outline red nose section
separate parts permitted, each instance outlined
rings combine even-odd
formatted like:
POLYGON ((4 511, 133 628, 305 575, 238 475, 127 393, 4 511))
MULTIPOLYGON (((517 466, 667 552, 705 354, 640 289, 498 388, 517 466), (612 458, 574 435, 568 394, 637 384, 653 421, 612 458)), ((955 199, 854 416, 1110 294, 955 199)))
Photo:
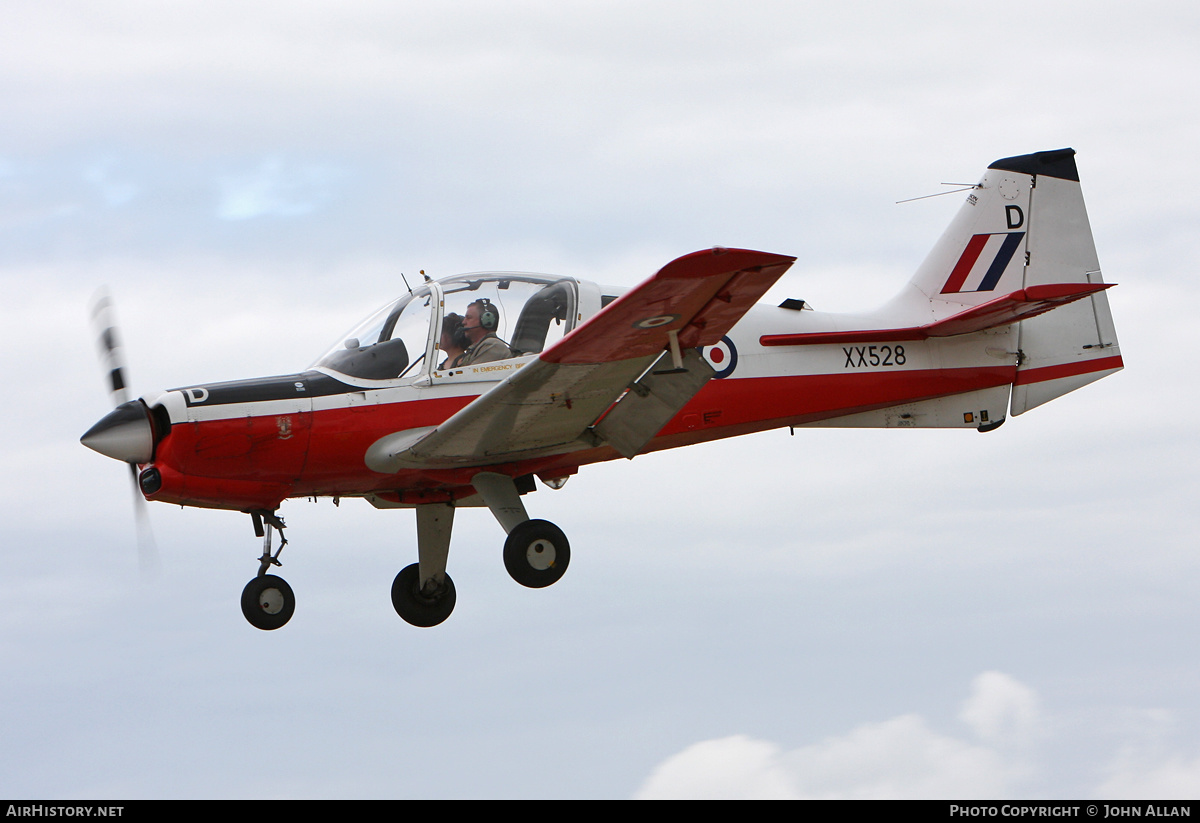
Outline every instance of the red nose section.
POLYGON ((92 427, 81 438, 82 444, 108 457, 132 464, 148 463, 152 458, 154 450, 154 434, 147 409, 139 399, 121 404, 92 427))

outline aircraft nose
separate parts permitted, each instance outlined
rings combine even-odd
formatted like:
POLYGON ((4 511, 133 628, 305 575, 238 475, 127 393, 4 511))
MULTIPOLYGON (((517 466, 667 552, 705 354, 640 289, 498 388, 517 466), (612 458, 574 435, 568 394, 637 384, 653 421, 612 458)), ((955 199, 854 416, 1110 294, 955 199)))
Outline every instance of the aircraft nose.
POLYGON ((153 430, 147 409, 139 399, 121 404, 90 428, 81 438, 82 444, 106 456, 132 464, 147 463, 152 459, 154 447, 153 430))

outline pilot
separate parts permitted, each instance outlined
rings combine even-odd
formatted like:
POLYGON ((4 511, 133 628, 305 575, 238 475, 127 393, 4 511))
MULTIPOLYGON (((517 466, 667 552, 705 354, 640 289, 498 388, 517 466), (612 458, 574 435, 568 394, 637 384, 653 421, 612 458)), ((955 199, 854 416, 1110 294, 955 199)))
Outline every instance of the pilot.
POLYGON ((455 313, 449 313, 444 318, 438 347, 448 355, 438 367, 438 371, 452 367, 456 359, 462 355, 467 341, 462 338, 461 331, 463 323, 463 317, 455 313))
POLYGON ((459 336, 460 340, 465 339, 468 344, 462 354, 458 356, 452 365, 456 367, 513 358, 512 350, 494 333, 499 323, 499 314, 495 306, 487 299, 480 299, 471 303, 467 308, 459 336))

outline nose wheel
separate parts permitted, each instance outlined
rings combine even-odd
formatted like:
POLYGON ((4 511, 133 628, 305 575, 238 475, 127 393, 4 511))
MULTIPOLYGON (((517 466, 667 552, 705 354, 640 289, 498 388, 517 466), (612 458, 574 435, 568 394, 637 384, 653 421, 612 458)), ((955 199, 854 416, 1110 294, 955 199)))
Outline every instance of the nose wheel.
POLYGON ((544 520, 527 520, 512 529, 505 543, 503 556, 506 569, 514 580, 524 586, 532 588, 543 588, 557 582, 566 571, 570 558, 570 547, 565 534, 554 524, 544 520))
POLYGON ((264 538, 259 573, 244 587, 241 599, 241 606, 244 616, 251 625, 262 630, 274 630, 280 628, 290 620, 295 610, 295 596, 289 584, 280 577, 266 573, 271 566, 282 566, 278 556, 288 542, 283 533, 285 526, 281 518, 271 512, 260 510, 251 513, 256 535, 264 538), (278 530, 280 537, 279 547, 273 554, 271 550, 271 536, 273 530, 278 530))
POLYGON ((246 619, 255 627, 262 630, 275 630, 286 624, 293 615, 295 608, 295 596, 289 584, 281 578, 274 575, 264 575, 252 579, 244 588, 241 599, 241 608, 246 619))

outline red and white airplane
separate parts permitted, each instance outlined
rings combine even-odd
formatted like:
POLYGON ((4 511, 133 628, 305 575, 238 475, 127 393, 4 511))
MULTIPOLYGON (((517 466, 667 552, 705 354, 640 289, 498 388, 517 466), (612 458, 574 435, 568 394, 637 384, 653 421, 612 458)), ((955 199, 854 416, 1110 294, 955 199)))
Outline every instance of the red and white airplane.
MULTIPOLYGON (((400 571, 391 590, 395 610, 413 626, 434 626, 450 616, 456 596, 446 566, 455 509, 486 505, 507 533, 503 561, 515 581, 534 588, 554 584, 567 569, 570 547, 560 528, 527 515, 522 495, 535 489, 534 477, 557 489, 583 465, 784 426, 922 427, 995 429, 1014 416, 1123 368, 1071 148, 1001 159, 991 164, 935 247, 900 293, 872 314, 823 314, 794 299, 777 306, 754 305, 793 263, 793 257, 720 247, 683 256, 625 294, 574 278, 518 273, 470 273, 423 283, 360 324, 306 372, 260 379, 190 386, 126 400, 120 363, 109 363, 118 406, 82 436, 85 446, 131 465, 146 500, 248 512, 265 544, 258 575, 244 589, 241 606, 249 622, 261 629, 278 629, 292 617, 296 600, 286 581, 268 573, 287 540, 272 554, 270 533, 285 526, 275 512, 287 497, 363 497, 379 508, 415 508, 419 562, 400 571), (467 314, 471 303, 487 308, 481 324, 507 344, 509 357, 454 367, 439 363, 443 317, 467 314)), ((112 328, 103 337, 110 358, 116 358, 112 328)))

